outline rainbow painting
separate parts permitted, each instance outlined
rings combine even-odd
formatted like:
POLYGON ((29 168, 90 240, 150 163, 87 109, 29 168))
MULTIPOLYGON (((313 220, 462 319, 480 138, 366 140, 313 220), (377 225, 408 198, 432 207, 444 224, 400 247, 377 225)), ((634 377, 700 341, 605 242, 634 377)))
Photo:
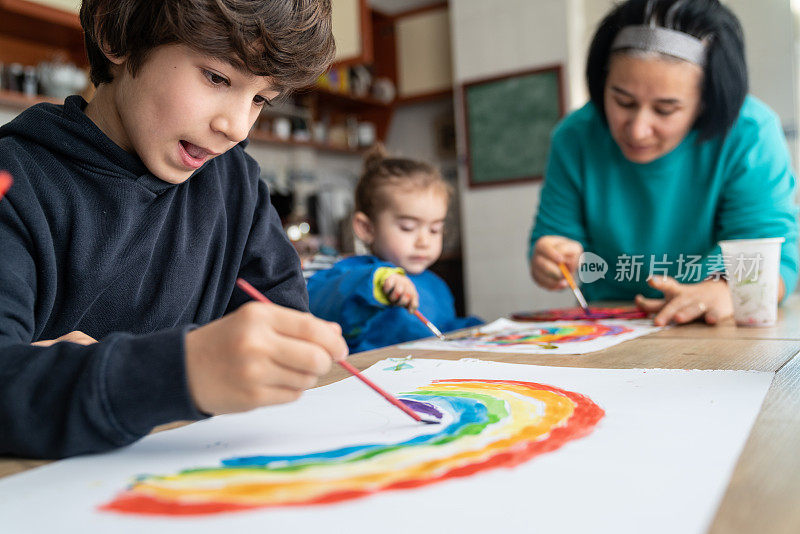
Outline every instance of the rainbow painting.
POLYGON ((487 325, 460 333, 449 334, 446 340, 426 339, 401 345, 404 348, 434 350, 467 350, 531 354, 549 353, 554 354, 583 354, 604 349, 625 341, 659 330, 660 329, 645 321, 635 320, 579 321, 557 321, 534 323, 500 319, 487 325))
POLYGON ((375 362, 363 374, 416 410, 439 420, 441 424, 417 424, 352 376, 308 391, 296 402, 218 416, 149 435, 128 446, 106 453, 81 455, 0 479, 2 531, 83 534, 211 534, 240 532, 386 534, 448 531, 464 534, 548 532, 569 533, 662 534, 707 532, 774 376, 772 372, 665 369, 597 369, 493 362, 472 357, 456 360, 399 357, 375 362))
POLYGON ((100 509, 119 514, 170 516, 198 516, 236 512, 261 508, 327 504, 364 498, 376 493, 394 490, 408 490, 503 467, 512 468, 541 454, 555 451, 567 443, 589 435, 604 415, 603 409, 582 394, 535 382, 508 380, 469 379, 447 379, 434 381, 400 397, 409 407, 442 421, 435 432, 397 441, 378 443, 359 443, 344 447, 298 455, 280 456, 267 455, 229 457, 214 467, 187 469, 174 474, 142 476, 100 509))
POLYGON ((472 344, 476 343, 489 346, 511 346, 526 345, 541 346, 593 340, 603 336, 614 336, 631 332, 630 328, 620 325, 586 324, 561 324, 552 326, 540 327, 528 327, 509 332, 493 333, 476 330, 467 333, 464 337, 454 338, 454 340, 472 344))

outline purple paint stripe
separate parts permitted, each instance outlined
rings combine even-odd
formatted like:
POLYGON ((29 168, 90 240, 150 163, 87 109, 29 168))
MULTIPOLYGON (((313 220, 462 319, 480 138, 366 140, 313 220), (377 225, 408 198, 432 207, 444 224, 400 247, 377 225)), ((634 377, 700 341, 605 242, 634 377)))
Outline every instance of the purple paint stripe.
POLYGON ((419 401, 402 398, 398 399, 407 406, 416 412, 423 414, 430 415, 438 419, 442 419, 443 414, 432 404, 419 401))

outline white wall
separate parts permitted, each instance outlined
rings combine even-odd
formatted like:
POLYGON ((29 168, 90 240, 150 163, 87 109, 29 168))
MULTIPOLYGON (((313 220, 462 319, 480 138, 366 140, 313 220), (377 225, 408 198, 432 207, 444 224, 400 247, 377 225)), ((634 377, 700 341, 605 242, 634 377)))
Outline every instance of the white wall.
MULTIPOLYGON (((571 295, 549 293, 535 288, 529 277, 526 260, 528 237, 539 196, 540 184, 527 184, 470 190, 467 185, 466 167, 463 161, 459 166, 466 293, 468 311, 489 320, 514 311, 570 304, 571 295)), ((459 0, 450 3, 454 69, 454 84, 458 86, 469 81, 544 65, 568 63, 566 26, 569 2, 562 0, 492 0, 459 0)), ((457 94, 456 110, 459 139, 459 153, 464 154, 462 105, 457 94)), ((565 82, 569 83, 570 74, 568 68, 565 72, 565 82)))
POLYGON ((17 110, 13 110, 4 108, 0 108, 0 126, 10 121, 17 116, 18 112, 17 110))
POLYGON ((437 143, 435 125, 440 116, 453 112, 453 103, 451 98, 444 98, 440 100, 403 105, 397 108, 393 115, 388 132, 386 142, 386 147, 392 154, 400 156, 423 160, 440 166, 452 164, 454 157, 442 157, 436 149, 437 143))
POLYGON ((784 129, 788 134, 795 170, 798 169, 798 148, 796 131, 798 122, 796 61, 794 53, 795 43, 793 24, 793 16, 790 0, 728 0, 724 3, 738 16, 745 33, 746 56, 749 72, 750 92, 764 101, 779 115, 784 129))

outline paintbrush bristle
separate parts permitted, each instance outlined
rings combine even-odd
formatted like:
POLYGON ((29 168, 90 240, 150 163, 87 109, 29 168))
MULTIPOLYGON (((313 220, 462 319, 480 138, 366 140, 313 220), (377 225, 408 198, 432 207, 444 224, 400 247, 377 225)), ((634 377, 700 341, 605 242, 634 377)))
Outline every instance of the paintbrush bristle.
POLYGON ((439 420, 431 419, 429 419, 420 415, 420 421, 427 424, 438 424, 442 421, 439 420))

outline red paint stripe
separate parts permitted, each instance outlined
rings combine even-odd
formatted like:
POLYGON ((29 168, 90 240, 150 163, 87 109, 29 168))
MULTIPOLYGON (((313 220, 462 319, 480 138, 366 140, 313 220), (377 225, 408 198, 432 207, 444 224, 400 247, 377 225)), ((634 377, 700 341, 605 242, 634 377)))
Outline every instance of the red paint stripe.
POLYGON ((13 180, 10 174, 6 171, 0 171, 0 199, 2 199, 6 192, 10 189, 13 184, 13 180))
POLYGON ((142 515, 157 515, 190 516, 215 514, 219 513, 244 511, 262 506, 246 506, 235 504, 216 502, 194 503, 184 503, 161 500, 145 495, 140 495, 130 492, 120 494, 111 503, 101 506, 99 510, 142 515))

